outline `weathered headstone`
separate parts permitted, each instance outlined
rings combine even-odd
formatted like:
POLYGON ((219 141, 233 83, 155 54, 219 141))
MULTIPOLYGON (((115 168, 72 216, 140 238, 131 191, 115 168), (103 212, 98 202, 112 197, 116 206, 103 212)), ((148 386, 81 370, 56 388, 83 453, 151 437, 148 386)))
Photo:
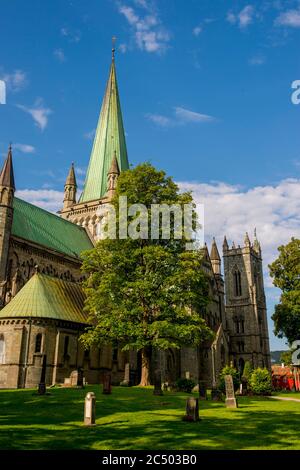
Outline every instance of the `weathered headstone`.
POLYGON ((154 389, 153 394, 157 396, 159 396, 163 395, 162 386, 161 375, 161 371, 158 369, 157 368, 154 372, 154 389))
POLYGON ((225 375, 225 380, 226 398, 225 403, 226 407, 231 408, 237 408, 237 401, 236 401, 234 389, 232 376, 230 375, 225 375))
POLYGON ((186 402, 186 414, 183 419, 186 421, 190 421, 194 422, 199 421, 199 402, 198 398, 197 398, 191 397, 193 398, 188 398, 186 402))
POLYGON ((212 401, 216 401, 217 402, 222 401, 222 392, 219 390, 215 388, 214 387, 211 391, 211 399, 212 401))
POLYGON ((83 370, 80 368, 78 368, 78 369, 71 372, 70 377, 70 385, 72 386, 83 387, 83 370))
POLYGON ((111 374, 107 374, 109 373, 103 375, 103 394, 111 394, 112 387, 111 386, 111 374))
POLYGON ((185 378, 189 380, 190 378, 190 373, 191 372, 187 371, 185 373, 185 378))
POLYGON ((38 394, 41 395, 45 395, 46 393, 46 369, 47 359, 45 354, 43 357, 41 376, 40 381, 38 387, 38 394))
POLYGON ((95 425, 96 413, 96 398, 94 393, 92 392, 88 392, 85 399, 84 412, 84 425, 89 426, 95 425))
POLYGON ((122 386, 131 386, 130 379, 130 365, 131 364, 127 363, 125 364, 124 379, 120 384, 122 386))
POLYGON ((199 392, 199 399, 202 400, 207 400, 207 391, 206 382, 204 381, 199 381, 199 388, 198 386, 199 392))

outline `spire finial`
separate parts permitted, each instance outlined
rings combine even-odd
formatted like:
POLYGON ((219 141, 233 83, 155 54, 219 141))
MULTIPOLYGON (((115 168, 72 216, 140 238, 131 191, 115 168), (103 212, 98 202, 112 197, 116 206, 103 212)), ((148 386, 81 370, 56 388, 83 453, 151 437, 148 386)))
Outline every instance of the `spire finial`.
POLYGON ((114 35, 112 38, 112 60, 114 60, 115 56, 115 44, 117 39, 114 35))

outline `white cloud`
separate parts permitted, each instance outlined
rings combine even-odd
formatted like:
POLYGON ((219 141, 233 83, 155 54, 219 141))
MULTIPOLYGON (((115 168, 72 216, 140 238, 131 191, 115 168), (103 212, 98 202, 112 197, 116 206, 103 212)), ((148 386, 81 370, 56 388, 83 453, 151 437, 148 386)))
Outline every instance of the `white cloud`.
MULTIPOLYGON (((183 182, 179 183, 181 190, 192 190, 196 203, 203 203, 205 208, 205 236, 208 241, 215 235, 221 248, 225 233, 229 241, 242 245, 245 232, 253 233, 255 226, 257 229, 258 237, 261 243, 265 269, 267 273, 267 265, 277 257, 277 247, 288 242, 292 236, 300 238, 300 179, 286 179, 273 186, 258 186, 245 190, 240 187, 218 182, 208 184, 183 182)), ((271 287, 271 281, 267 276, 266 284, 271 287)))
POLYGON ((300 9, 296 10, 296 9, 292 10, 289 10, 285 12, 282 12, 275 21, 275 24, 280 26, 284 26, 296 28, 300 28, 300 9))
POLYGON ((170 117, 159 114, 153 114, 149 113, 144 116, 157 125, 161 127, 166 127, 164 128, 178 126, 190 123, 206 123, 216 121, 216 119, 212 116, 192 111, 182 107, 174 107, 173 110, 174 116, 170 117))
POLYGON ((59 48, 60 49, 55 49, 53 53, 55 57, 58 61, 62 63, 65 62, 66 59, 63 49, 59 48))
MULTIPOLYGON (((148 52, 155 52, 159 53, 163 52, 167 49, 170 38, 169 34, 162 25, 160 20, 156 12, 150 12, 148 11, 146 15, 138 15, 132 7, 125 5, 119 5, 119 12, 125 17, 132 29, 135 43, 139 49, 148 52)), ((148 10, 149 10, 149 5, 143 1, 139 4, 148 10)))
POLYGON ((75 167, 76 173, 79 175, 85 175, 87 170, 87 168, 85 167, 75 167))
POLYGON ((43 101, 42 99, 37 99, 33 107, 27 107, 23 105, 17 105, 18 108, 31 115, 36 125, 43 131, 46 127, 48 123, 48 117, 52 114, 52 110, 51 109, 44 106, 43 101))
POLYGON ((118 48, 120 51, 120 52, 125 53, 127 52, 128 48, 127 44, 123 43, 121 43, 118 48))
POLYGON ((169 127, 173 125, 174 125, 173 120, 165 116, 157 114, 153 114, 149 113, 150 114, 146 114, 146 116, 149 120, 158 125, 162 127, 169 127))
POLYGON ((254 7, 251 5, 246 5, 239 13, 235 14, 231 11, 227 13, 227 21, 232 24, 238 24, 238 26, 242 29, 244 29, 253 22, 255 11, 254 7))
POLYGON ((203 114, 196 112, 180 107, 176 107, 174 108, 176 117, 182 122, 188 123, 189 122, 210 122, 215 121, 215 118, 209 115, 203 114))
POLYGON ((26 201, 43 208, 51 212, 57 212, 62 206, 63 201, 64 193, 59 191, 47 189, 43 189, 33 190, 25 189, 16 191, 16 196, 26 201))
POLYGON ((74 43, 78 43, 81 39, 81 31, 77 30, 70 29, 69 27, 62 27, 60 31, 61 35, 67 39, 68 39, 69 42, 74 43))
POLYGON ((86 132, 84 135, 84 138, 88 140, 93 140, 95 135, 96 130, 95 128, 91 130, 86 132))
POLYGON ((14 143, 16 144, 13 144, 13 149, 19 150, 20 152, 28 154, 33 153, 35 153, 35 147, 31 145, 18 143, 14 143))
POLYGON ((28 79, 26 73, 19 69, 11 73, 3 73, 5 72, 0 73, 0 79, 1 79, 6 83, 7 89, 14 93, 16 93, 22 90, 26 87, 28 83, 28 79))
POLYGON ((201 26, 196 26, 193 30, 193 34, 197 37, 199 36, 203 29, 201 26))
POLYGON ((254 66, 263 65, 266 61, 265 57, 262 55, 256 55, 252 57, 251 57, 248 62, 249 64, 254 66))

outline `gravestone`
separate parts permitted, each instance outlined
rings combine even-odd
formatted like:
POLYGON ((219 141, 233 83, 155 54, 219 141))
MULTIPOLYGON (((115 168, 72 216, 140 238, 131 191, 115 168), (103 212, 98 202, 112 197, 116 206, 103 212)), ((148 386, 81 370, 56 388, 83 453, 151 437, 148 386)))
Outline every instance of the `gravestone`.
POLYGON ((231 375, 225 375, 225 379, 226 397, 225 403, 226 407, 231 408, 237 408, 237 402, 235 396, 234 388, 233 384, 233 380, 231 375))
POLYGON ((42 366, 41 375, 40 381, 38 387, 38 394, 41 395, 45 395, 46 393, 46 366, 47 362, 46 355, 44 355, 43 358, 42 366))
POLYGON ((82 387, 83 389, 83 370, 80 368, 78 368, 78 369, 71 372, 70 377, 70 385, 73 386, 82 387))
POLYGON ((222 392, 219 390, 215 388, 214 387, 211 391, 211 399, 212 401, 216 401, 217 402, 222 401, 222 392))
POLYGON ((185 378, 189 380, 190 378, 190 373, 191 372, 187 371, 185 373, 185 378))
POLYGON ((136 381, 137 373, 136 371, 130 368, 129 379, 130 386, 136 385, 136 381))
POLYGON ((163 395, 162 386, 161 375, 161 371, 158 369, 157 368, 154 372, 154 389, 153 394, 157 396, 159 396, 163 395))
POLYGON ((112 389, 111 384, 111 374, 107 374, 109 373, 103 375, 103 394, 111 394, 112 389))
POLYGON ((202 400, 207 400, 207 391, 206 382, 204 381, 199 381, 199 388, 198 386, 199 392, 199 399, 202 400))
POLYGON ((96 414, 95 409, 96 411, 96 398, 94 393, 92 392, 88 392, 85 399, 84 412, 84 425, 89 426, 95 425, 96 414))
POLYGON ((132 384, 130 382, 130 365, 131 364, 127 363, 125 364, 124 379, 120 384, 122 386, 131 386, 132 384))
POLYGON ((186 414, 183 419, 186 421, 189 421, 194 422, 199 421, 199 402, 198 398, 188 398, 186 402, 186 414))

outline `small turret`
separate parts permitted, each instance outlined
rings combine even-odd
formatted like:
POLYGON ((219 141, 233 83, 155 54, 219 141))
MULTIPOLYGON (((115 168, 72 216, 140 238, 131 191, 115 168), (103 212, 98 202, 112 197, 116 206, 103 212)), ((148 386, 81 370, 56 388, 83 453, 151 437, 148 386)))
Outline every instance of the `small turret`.
POLYGON ((13 165, 12 158, 12 149, 10 144, 8 154, 3 166, 0 176, 0 307, 4 305, 6 297, 7 275, 8 256, 9 252, 11 231, 13 218, 13 204, 15 188, 13 165))
POLYGON ((228 251, 229 247, 227 240, 226 235, 224 236, 223 247, 223 252, 224 252, 228 251))
POLYGON ((214 273, 220 275, 221 273, 221 260, 217 246, 215 239, 214 237, 211 249, 210 257, 214 273))
POLYGON ((12 157, 12 149, 10 144, 8 154, 3 166, 0 176, 0 205, 12 206, 15 189, 15 185, 13 168, 12 157))
POLYGON ((256 227, 254 230, 254 239, 253 248, 259 256, 260 254, 261 256, 261 248, 260 243, 257 238, 257 236, 256 227))
POLYGON ((74 163, 72 163, 66 181, 64 188, 64 193, 63 210, 67 209, 76 204, 76 199, 77 185, 74 167, 74 163))
POLYGON ((245 247, 251 247, 251 244, 250 239, 248 233, 249 232, 246 232, 244 241, 245 245, 245 247))
POLYGON ((110 200, 113 197, 116 189, 117 181, 118 177, 120 173, 119 167, 115 151, 114 154, 110 168, 108 172, 107 179, 107 196, 110 200))

